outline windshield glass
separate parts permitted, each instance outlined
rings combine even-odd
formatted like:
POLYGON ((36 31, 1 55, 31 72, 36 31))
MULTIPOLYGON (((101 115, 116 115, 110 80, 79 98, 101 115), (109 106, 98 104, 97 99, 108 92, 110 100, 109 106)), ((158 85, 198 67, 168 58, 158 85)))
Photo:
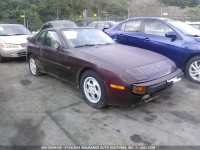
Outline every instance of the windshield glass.
POLYGON ((2 26, 0 26, 0 36, 5 36, 20 35, 30 35, 31 34, 30 31, 25 28, 25 27, 18 25, 14 26, 16 25, 6 25, 8 26, 4 25, 2 26))
POLYGON ((63 35, 66 42, 70 48, 75 48, 85 46, 103 45, 110 44, 115 44, 115 42, 106 34, 102 31, 98 29, 68 29, 66 30, 62 30, 62 35, 63 35))
POLYGON ((171 20, 169 22, 177 28, 184 34, 188 36, 195 36, 193 37, 197 36, 200 36, 200 30, 197 29, 183 22, 171 20))

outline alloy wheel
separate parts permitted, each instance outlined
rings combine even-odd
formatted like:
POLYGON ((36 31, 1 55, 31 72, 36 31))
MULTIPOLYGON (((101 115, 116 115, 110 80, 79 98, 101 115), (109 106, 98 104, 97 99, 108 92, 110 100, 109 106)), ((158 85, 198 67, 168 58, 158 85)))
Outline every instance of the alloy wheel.
POLYGON ((196 61, 195 61, 190 65, 189 70, 190 75, 194 80, 199 81, 200 81, 200 60, 196 61))
POLYGON ((98 103, 101 98, 101 90, 100 86, 98 82, 95 78, 91 77, 87 77, 84 82, 83 87, 84 85, 83 89, 84 87, 84 92, 88 100, 93 103, 98 103))
POLYGON ((34 59, 33 58, 29 58, 31 59, 29 60, 31 73, 34 75, 36 75, 37 71, 37 67, 34 59))

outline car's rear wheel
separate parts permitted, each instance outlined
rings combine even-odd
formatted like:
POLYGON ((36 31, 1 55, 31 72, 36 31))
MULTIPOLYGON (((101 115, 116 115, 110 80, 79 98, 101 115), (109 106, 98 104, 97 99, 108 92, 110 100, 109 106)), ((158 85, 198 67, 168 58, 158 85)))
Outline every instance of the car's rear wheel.
POLYGON ((37 76, 41 74, 38 70, 38 68, 34 57, 31 55, 29 58, 29 68, 32 75, 37 76))
POLYGON ((98 108, 102 108, 106 106, 107 106, 106 91, 106 89, 103 81, 99 75, 95 72, 90 70, 88 71, 87 71, 81 76, 80 83, 80 87, 83 97, 87 104, 88 104, 93 107, 98 108))
POLYGON ((5 58, 0 55, 0 63, 4 62, 5 60, 5 58))
POLYGON ((188 62, 186 66, 186 68, 185 73, 187 78, 192 81, 196 83, 200 83, 200 56, 196 56, 196 57, 191 58, 188 62))

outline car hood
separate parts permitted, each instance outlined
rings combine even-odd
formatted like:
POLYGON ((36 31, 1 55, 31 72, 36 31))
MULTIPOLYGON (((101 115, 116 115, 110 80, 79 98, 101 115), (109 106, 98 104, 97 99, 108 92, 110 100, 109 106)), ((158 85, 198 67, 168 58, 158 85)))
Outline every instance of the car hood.
POLYGON ((113 65, 118 67, 130 74, 138 80, 142 80, 155 79, 166 75, 171 73, 175 71, 176 67, 174 63, 170 60, 164 56, 154 52, 147 50, 139 48, 128 46, 117 44, 115 45, 107 45, 92 47, 88 47, 80 48, 81 51, 90 55, 92 55, 101 59, 105 61, 105 63, 112 63, 113 65))
POLYGON ((32 35, 17 35, 13 36, 0 36, 0 41, 3 41, 5 43, 9 43, 20 44, 28 42, 27 41, 27 37, 30 37, 32 35))

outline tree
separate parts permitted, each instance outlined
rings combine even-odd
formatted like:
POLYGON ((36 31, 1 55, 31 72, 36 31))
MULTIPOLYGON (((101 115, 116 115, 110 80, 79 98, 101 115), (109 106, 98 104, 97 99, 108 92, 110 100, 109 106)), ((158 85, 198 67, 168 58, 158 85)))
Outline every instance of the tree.
POLYGON ((187 15, 188 15, 190 19, 188 20, 193 21, 199 21, 200 20, 200 16, 196 14, 200 14, 200 5, 197 7, 191 8, 191 7, 186 9, 187 11, 187 15))
POLYGON ((160 2, 166 5, 171 6, 177 6, 183 8, 187 7, 185 6, 192 7, 196 7, 199 3, 200 5, 200 0, 160 0, 160 2))

